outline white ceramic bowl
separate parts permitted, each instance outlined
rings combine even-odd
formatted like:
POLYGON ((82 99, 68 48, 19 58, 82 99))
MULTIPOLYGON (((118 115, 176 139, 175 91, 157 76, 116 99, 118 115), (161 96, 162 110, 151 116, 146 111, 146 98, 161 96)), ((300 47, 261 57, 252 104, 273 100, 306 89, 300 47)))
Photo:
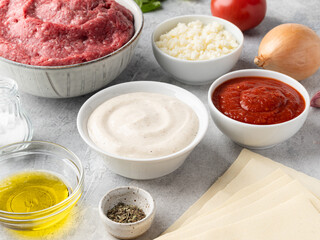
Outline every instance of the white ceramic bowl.
POLYGON ((111 235, 121 239, 132 239, 137 237, 141 235, 147 231, 150 227, 154 219, 155 215, 155 203, 151 195, 146 191, 142 189, 135 187, 129 186, 125 186, 114 189, 110 191, 100 200, 99 207, 99 214, 107 229, 107 230, 111 235), (121 202, 128 205, 134 205, 143 210, 146 216, 146 217, 141 220, 134 223, 118 223, 113 221, 107 217, 107 212, 115 206, 121 202))
POLYGON ((243 70, 236 71, 226 74, 215 81, 211 86, 208 93, 208 101, 211 117, 218 128, 227 136, 232 140, 242 146, 254 149, 259 149, 268 148, 285 141, 297 133, 304 123, 307 117, 310 106, 310 100, 309 95, 305 88, 296 80, 286 75, 274 71, 255 69, 249 69, 243 70), (304 110, 300 115, 293 119, 279 124, 259 125, 249 124, 237 121, 226 116, 217 109, 212 102, 211 98, 214 91, 221 84, 231 79, 246 76, 258 76, 276 79, 289 85, 295 89, 303 96, 306 105, 304 110))
POLYGON ((160 66, 177 80, 184 83, 194 85, 202 85, 212 83, 217 78, 229 71, 236 63, 240 57, 243 46, 244 37, 240 29, 232 23, 220 18, 211 16, 201 15, 186 15, 184 16, 180 16, 169 19, 159 24, 155 29, 152 35, 152 46, 154 55, 160 66), (198 20, 206 24, 213 22, 221 23, 225 28, 228 31, 236 38, 239 44, 238 48, 232 52, 224 56, 209 60, 202 60, 192 61, 179 59, 171 56, 165 53, 156 46, 155 42, 159 39, 161 35, 166 33, 175 27, 179 23, 187 23, 198 20))
POLYGON ((116 85, 102 90, 94 95, 85 102, 78 113, 77 122, 78 130, 83 140, 93 149, 102 154, 102 155, 110 170, 120 175, 134 179, 151 179, 163 176, 172 172, 182 165, 182 164, 191 152, 203 138, 206 132, 208 125, 208 113, 203 103, 193 94, 179 87, 170 84, 150 81, 139 81, 137 82, 129 82, 116 85), (102 150, 93 143, 88 134, 87 127, 87 122, 89 117, 96 108, 104 102, 114 97, 133 92, 149 92, 162 94, 175 97, 190 106, 196 114, 199 120, 199 130, 194 140, 185 148, 175 153, 165 156, 156 158, 144 159, 133 159, 112 154, 102 150))
POLYGON ((115 0, 120 4, 124 6, 132 12, 134 17, 135 34, 126 44, 117 50, 103 57, 87 62, 77 64, 61 66, 38 66, 22 64, 9 60, 0 57, 0 74, 12 78, 17 81, 20 90, 36 96, 52 98, 65 98, 78 96, 86 94, 102 88, 113 80, 126 68, 132 57, 143 27, 143 14, 141 10, 134 0, 115 0))

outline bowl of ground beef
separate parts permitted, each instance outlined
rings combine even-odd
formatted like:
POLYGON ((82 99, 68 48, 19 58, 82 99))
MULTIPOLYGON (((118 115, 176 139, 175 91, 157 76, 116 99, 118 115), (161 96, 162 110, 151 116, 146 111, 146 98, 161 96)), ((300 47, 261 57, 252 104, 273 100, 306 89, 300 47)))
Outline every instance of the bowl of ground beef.
POLYGON ((65 98, 83 95, 98 90, 112 81, 126 68, 132 57, 143 27, 143 14, 134 0, 34 0, 27 1, 23 0, 5 0, 0 2, 0 74, 15 79, 18 83, 20 90, 36 96, 52 98, 65 98))

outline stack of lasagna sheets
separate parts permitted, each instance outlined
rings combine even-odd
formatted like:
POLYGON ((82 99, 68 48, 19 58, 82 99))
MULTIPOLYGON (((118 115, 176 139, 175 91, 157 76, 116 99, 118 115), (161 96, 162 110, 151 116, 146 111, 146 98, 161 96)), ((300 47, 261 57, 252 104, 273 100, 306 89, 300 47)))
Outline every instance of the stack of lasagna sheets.
POLYGON ((156 240, 198 239, 205 240, 258 240, 311 240, 320 239, 320 190, 320 182, 316 179, 294 170, 248 150, 244 149, 237 159, 221 178, 192 206, 166 231, 156 240))

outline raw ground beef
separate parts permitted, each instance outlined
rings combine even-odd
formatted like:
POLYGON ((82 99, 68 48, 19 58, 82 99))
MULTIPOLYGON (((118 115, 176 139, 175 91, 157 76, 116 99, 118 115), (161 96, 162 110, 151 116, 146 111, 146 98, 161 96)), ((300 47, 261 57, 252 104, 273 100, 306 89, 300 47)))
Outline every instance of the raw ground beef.
POLYGON ((0 0, 0 56, 18 62, 31 65, 48 66, 52 66, 67 65, 89 61, 106 55, 118 49, 130 40, 134 33, 133 15, 129 10, 112 0, 0 0))

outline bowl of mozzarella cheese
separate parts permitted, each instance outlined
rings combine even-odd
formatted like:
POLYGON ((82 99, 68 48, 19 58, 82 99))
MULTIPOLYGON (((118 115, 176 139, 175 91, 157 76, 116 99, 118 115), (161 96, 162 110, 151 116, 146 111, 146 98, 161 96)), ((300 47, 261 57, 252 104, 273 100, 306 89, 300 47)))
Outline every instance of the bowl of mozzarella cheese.
POLYGON ((172 76, 179 81, 191 85, 202 85, 211 83, 217 78, 231 70, 238 60, 242 51, 244 38, 240 29, 230 22, 217 17, 201 15, 185 15, 172 18, 165 21, 156 26, 152 36, 152 47, 155 58, 161 67, 172 76))

